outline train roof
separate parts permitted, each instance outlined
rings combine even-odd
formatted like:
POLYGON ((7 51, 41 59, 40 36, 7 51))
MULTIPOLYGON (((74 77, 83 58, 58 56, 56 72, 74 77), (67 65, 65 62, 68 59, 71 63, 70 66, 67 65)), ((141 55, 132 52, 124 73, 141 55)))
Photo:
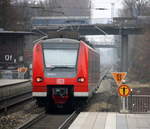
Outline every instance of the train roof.
POLYGON ((48 39, 42 40, 42 43, 49 43, 47 44, 52 43, 56 43, 54 44, 58 43, 62 43, 75 44, 79 44, 80 42, 81 41, 82 41, 90 47, 94 49, 95 49, 93 45, 90 43, 83 40, 79 40, 64 38, 55 38, 51 39, 48 39))
POLYGON ((64 43, 62 42, 69 43, 75 43, 79 44, 80 42, 80 41, 72 39, 62 38, 55 38, 53 39, 47 39, 42 41, 42 43, 64 43))

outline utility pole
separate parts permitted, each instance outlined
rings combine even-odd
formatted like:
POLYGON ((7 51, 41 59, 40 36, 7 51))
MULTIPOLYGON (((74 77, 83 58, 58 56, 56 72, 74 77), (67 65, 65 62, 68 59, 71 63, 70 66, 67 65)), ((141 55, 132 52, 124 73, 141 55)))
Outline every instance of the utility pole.
POLYGON ((114 10, 115 4, 113 3, 111 3, 111 18, 115 17, 114 16, 114 10))

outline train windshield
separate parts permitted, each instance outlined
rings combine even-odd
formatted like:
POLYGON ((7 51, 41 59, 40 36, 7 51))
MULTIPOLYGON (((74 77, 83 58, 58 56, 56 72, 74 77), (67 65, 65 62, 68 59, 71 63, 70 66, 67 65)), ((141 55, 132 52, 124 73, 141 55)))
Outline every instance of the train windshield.
POLYGON ((50 69, 61 68, 75 68, 76 64, 77 56, 77 50, 75 49, 44 49, 44 56, 45 64, 46 68, 52 68, 50 69))

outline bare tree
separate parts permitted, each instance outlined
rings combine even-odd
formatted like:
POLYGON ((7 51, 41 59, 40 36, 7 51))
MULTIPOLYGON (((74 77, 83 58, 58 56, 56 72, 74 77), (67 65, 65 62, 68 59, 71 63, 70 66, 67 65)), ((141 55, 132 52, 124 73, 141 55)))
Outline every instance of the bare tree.
POLYGON ((5 29, 6 30, 23 30, 24 28, 24 13, 25 12, 21 11, 25 9, 21 6, 20 2, 17 1, 19 0, 0 0, 0 27, 5 29))
MULTIPOLYGON (((133 35, 131 40, 129 41, 133 41, 129 43, 130 60, 131 64, 130 66, 129 75, 130 79, 135 80, 136 80, 144 82, 150 81, 149 79, 150 77, 150 62, 149 58, 150 52, 150 42, 149 44, 150 38, 149 39, 150 31, 150 23, 146 25, 142 23, 140 24, 143 24, 142 27, 144 26, 144 31, 146 32, 142 35, 138 35, 133 37, 133 35)), ((121 16, 132 17, 136 17, 138 20, 139 16, 149 16, 144 18, 146 19, 144 20, 148 20, 148 19, 150 15, 150 1, 148 0, 124 0, 124 8, 122 11, 121 16)))
POLYGON ((0 27, 6 29, 8 27, 10 27, 10 19, 9 15, 10 17, 11 7, 10 0, 1 0, 0 3, 0 27))
POLYGON ((145 15, 148 14, 147 10, 149 10, 149 6, 150 2, 149 0, 124 0, 123 3, 124 7, 122 15, 125 15, 131 17, 136 17, 141 15, 145 15))

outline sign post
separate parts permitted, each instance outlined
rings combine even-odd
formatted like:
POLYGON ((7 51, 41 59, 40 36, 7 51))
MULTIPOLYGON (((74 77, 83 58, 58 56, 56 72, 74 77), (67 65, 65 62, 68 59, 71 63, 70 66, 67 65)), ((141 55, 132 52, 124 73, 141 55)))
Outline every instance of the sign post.
POLYGON ((18 79, 24 79, 24 76, 28 69, 27 67, 20 67, 17 69, 18 73, 18 79))
POLYGON ((112 75, 115 81, 118 86, 118 93, 120 97, 121 95, 122 105, 122 111, 120 112, 126 112, 125 100, 125 96, 126 98, 130 93, 131 91, 128 85, 124 84, 122 84, 122 82, 125 78, 127 74, 126 72, 113 72, 112 75))
POLYGON ((128 85, 122 84, 121 84, 118 89, 118 92, 122 99, 123 104, 122 111, 122 112, 126 112, 125 103, 125 97, 129 95, 131 91, 128 85))

